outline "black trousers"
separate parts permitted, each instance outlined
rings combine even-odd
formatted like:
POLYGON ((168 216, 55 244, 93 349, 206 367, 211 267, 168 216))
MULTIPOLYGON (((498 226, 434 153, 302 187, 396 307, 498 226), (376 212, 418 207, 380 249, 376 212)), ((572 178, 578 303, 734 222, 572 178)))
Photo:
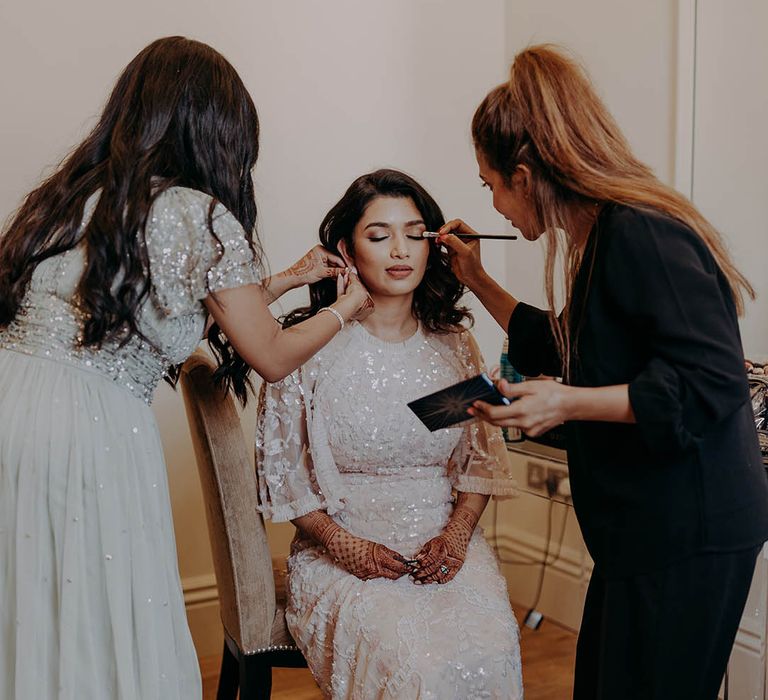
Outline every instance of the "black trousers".
POLYGON ((574 700, 715 700, 723 677, 753 576, 759 547, 739 552, 699 554, 660 571, 621 579, 603 578, 597 566, 589 584, 577 648, 574 693, 574 700))

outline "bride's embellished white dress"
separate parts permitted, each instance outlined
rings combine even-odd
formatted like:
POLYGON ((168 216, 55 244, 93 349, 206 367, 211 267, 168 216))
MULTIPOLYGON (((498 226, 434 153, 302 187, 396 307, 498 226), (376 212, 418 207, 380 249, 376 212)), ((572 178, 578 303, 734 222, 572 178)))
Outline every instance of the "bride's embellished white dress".
MULTIPOLYGON (((407 402, 473 375, 482 369, 477 347, 469 332, 436 335, 421 330, 403 343, 387 343, 371 335, 359 323, 350 324, 312 360, 284 381, 266 386, 257 439, 257 460, 262 512, 275 521, 289 520, 323 508, 343 527, 358 536, 382 543, 410 558, 428 541, 442 531, 452 511, 452 490, 507 496, 516 492, 507 472, 506 453, 500 431, 476 422, 430 433, 407 407, 407 402)), ((336 564, 322 547, 296 536, 289 561, 287 624, 325 696, 336 699, 445 700, 495 699, 516 700, 523 697, 518 629, 495 556, 478 527, 470 543, 464 566, 448 584, 416 585, 412 578, 360 580, 336 564)))
MULTIPOLYGON (((153 391, 169 366, 183 362, 200 343, 207 315, 201 299, 218 290, 260 281, 242 226, 219 204, 212 215, 216 241, 207 228, 211 197, 187 188, 171 188, 157 198, 150 213, 145 237, 151 276, 150 294, 141 307, 138 325, 145 339, 134 336, 125 344, 108 340, 99 348, 80 347, 83 318, 78 308, 77 288, 85 266, 85 251, 81 246, 42 262, 35 270, 17 318, 0 333, 0 700, 196 700, 202 696, 199 668, 187 623, 177 564, 163 448, 150 404, 153 391)), ((85 206, 84 221, 91 215, 97 196, 85 206)))

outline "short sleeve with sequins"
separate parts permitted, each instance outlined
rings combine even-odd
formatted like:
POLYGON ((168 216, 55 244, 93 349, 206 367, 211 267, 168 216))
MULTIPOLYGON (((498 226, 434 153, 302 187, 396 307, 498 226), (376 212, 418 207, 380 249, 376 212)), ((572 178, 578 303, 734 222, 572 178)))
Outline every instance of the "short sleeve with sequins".
POLYGON ((240 223, 223 205, 217 202, 212 215, 213 236, 209 227, 209 211, 212 199, 204 193, 186 188, 174 187, 159 195, 151 209, 147 224, 145 237, 151 273, 151 294, 156 304, 169 316, 181 316, 199 311, 201 301, 214 292, 260 282, 258 263, 240 223))

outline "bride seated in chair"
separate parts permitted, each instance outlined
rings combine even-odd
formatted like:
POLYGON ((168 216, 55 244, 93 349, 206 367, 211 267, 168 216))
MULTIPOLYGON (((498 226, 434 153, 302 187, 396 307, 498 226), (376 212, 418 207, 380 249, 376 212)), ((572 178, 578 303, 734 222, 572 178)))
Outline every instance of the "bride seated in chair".
MULTIPOLYGON (((330 344, 291 376, 263 388, 257 440, 257 463, 261 510, 268 519, 293 522, 298 527, 288 564, 288 626, 324 695, 330 698, 448 699, 485 698, 516 700, 523 697, 518 629, 496 559, 477 524, 490 496, 512 496, 516 489, 508 474, 504 441, 498 429, 476 421, 430 433, 408 409, 405 403, 482 372, 482 359, 472 335, 463 327, 472 317, 458 303, 464 290, 452 274, 446 256, 434 242, 421 237, 423 230, 436 231, 444 222, 441 211, 429 194, 409 176, 394 170, 380 170, 356 179, 320 225, 321 244, 355 267, 375 303, 375 311, 361 323, 349 322, 330 344)), ((336 298, 336 279, 313 284, 310 307, 288 314, 287 325, 321 312, 336 298)))

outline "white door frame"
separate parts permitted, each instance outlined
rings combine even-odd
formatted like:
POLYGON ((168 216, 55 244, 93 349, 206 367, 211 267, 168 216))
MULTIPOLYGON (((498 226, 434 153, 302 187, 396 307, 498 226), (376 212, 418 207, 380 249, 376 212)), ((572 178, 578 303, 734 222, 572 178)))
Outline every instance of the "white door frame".
POLYGON ((693 195, 693 183, 695 122, 696 68, 696 24, 697 0, 677 0, 677 50, 675 115, 676 115, 674 175, 673 183, 675 188, 690 199, 693 195))

